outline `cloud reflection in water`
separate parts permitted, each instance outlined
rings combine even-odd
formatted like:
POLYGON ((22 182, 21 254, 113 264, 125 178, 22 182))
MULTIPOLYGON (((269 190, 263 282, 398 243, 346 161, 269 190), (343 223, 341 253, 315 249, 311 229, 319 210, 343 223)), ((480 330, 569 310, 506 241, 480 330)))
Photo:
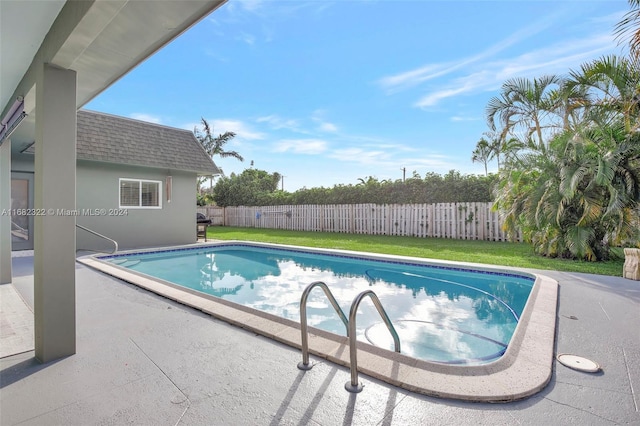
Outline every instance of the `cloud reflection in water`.
MULTIPOLYGON (((509 341, 531 290, 533 279, 450 269, 438 269, 425 266, 387 263, 361 259, 321 255, 292 251, 238 246, 136 256, 137 262, 129 262, 132 269, 234 302, 299 322, 299 303, 303 290, 313 281, 323 281, 328 285, 346 315, 354 298, 362 291, 371 289, 377 294, 400 336, 403 353, 428 360, 443 362, 486 362, 488 357, 500 355, 509 341)), ((357 338, 384 347, 392 348, 392 340, 372 303, 366 299, 360 306, 357 318, 357 338)), ((308 325, 345 335, 344 326, 321 290, 315 288, 308 297, 308 325)))

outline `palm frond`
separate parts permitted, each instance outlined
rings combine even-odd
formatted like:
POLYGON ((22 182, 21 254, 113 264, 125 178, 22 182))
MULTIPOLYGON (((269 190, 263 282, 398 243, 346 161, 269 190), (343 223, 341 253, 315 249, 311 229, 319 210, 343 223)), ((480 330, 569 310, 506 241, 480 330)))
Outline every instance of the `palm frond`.
POLYGON ((619 43, 624 42, 629 42, 631 52, 635 57, 640 56, 640 1, 636 0, 629 0, 629 4, 633 8, 625 14, 620 22, 616 25, 614 33, 619 43))

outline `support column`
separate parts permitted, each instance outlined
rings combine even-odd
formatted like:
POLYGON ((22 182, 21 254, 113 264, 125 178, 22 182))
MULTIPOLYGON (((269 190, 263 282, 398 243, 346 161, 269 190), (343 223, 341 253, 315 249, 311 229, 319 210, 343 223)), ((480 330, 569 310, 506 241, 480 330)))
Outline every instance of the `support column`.
POLYGON ((11 257, 11 215, 9 211, 11 207, 11 142, 9 138, 0 145, 0 284, 12 283, 11 257))
POLYGON ((75 260, 76 239, 75 232, 75 216, 63 212, 76 210, 76 71, 61 69, 44 63, 36 78, 36 129, 34 191, 34 206, 37 211, 45 212, 45 215, 36 215, 34 220, 34 293, 35 337, 35 356, 41 362, 47 362, 76 353, 75 260))

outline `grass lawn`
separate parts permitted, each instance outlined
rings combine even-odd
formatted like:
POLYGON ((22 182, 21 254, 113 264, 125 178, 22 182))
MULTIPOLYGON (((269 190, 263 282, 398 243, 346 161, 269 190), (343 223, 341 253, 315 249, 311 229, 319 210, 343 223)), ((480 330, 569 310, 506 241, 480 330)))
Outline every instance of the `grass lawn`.
POLYGON ((621 276, 624 259, 620 259, 606 262, 587 262, 547 258, 535 255, 530 244, 486 241, 368 235, 295 231, 270 229, 225 227, 210 227, 207 232, 208 238, 223 240, 238 240, 274 243, 310 247, 329 248, 448 260, 517 267, 621 276))

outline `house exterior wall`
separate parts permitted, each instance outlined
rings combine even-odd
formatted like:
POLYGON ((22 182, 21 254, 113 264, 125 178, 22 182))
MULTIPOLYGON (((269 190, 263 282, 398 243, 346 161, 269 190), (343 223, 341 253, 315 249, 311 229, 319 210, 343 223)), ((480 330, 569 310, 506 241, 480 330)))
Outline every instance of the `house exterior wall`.
MULTIPOLYGON (((80 213, 76 218, 76 223, 93 230, 117 241, 120 249, 174 245, 194 243, 196 239, 195 219, 196 215, 196 174, 180 171, 111 164, 77 160, 76 198, 76 211, 80 213), (126 216, 109 216, 109 210, 119 210, 119 178, 152 180, 162 182, 162 209, 127 209, 126 216), (94 216, 82 215, 83 210, 106 209, 107 216, 94 216), (166 176, 172 176, 172 201, 167 203, 166 184, 166 176)), ((110 250, 114 245, 81 229, 76 229, 77 249, 110 250)), ((12 172, 21 172, 34 173, 33 155, 18 154, 13 156, 11 168, 12 172)))
POLYGON ((30 154, 13 154, 11 160, 11 171, 18 172, 25 172, 34 173, 34 155, 30 154))
MULTIPOLYGON (((120 249, 187 244, 196 242, 196 174, 192 173, 131 166, 100 163, 79 160, 77 164, 77 209, 80 213, 77 217, 77 223, 117 241, 120 249), (119 182, 121 178, 161 181, 161 193, 162 207, 153 209, 145 208, 119 208, 119 182), (167 176, 172 176, 172 190, 171 201, 167 202, 166 180, 167 176), (94 215, 89 215, 86 211, 92 211, 94 215)), ((83 230, 77 229, 77 249, 109 249, 113 245, 83 230)))

